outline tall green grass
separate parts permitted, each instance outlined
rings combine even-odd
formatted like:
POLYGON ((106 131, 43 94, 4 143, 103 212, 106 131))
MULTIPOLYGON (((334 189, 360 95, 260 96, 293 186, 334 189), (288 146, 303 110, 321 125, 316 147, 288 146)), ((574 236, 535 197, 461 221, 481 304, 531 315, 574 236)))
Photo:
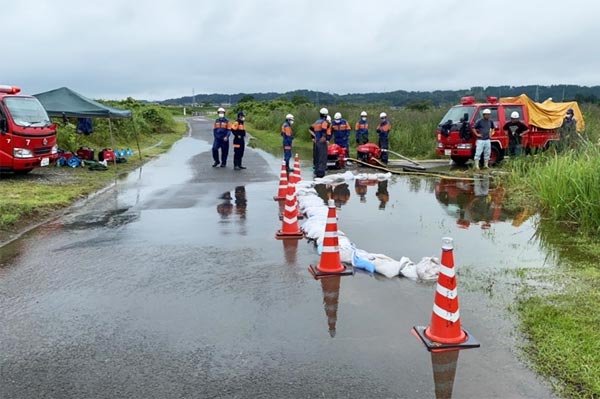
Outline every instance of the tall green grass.
POLYGON ((506 167, 509 172, 507 179, 513 196, 521 197, 520 201, 533 202, 540 207, 543 216, 555 221, 578 229, 585 234, 591 235, 600 234, 600 107, 596 105, 587 105, 583 107, 586 120, 586 130, 582 133, 578 148, 562 153, 557 153, 552 150, 532 157, 522 157, 508 162, 506 167))
MULTIPOLYGON (((435 156, 435 147, 436 143, 435 130, 447 108, 432 108, 422 111, 407 109, 395 109, 383 105, 379 106, 375 104, 366 106, 347 105, 327 106, 331 116, 340 111, 344 119, 348 121, 352 128, 351 147, 355 146, 354 126, 359 117, 361 111, 366 111, 369 115, 369 141, 378 142, 376 128, 379 121, 380 112, 386 112, 392 125, 392 131, 390 137, 390 149, 406 156, 422 158, 435 156)), ((250 126, 258 130, 272 132, 274 137, 279 137, 280 127, 287 113, 292 113, 295 117, 295 123, 294 128, 297 142, 310 143, 309 127, 319 116, 318 112, 320 107, 310 104, 295 105, 287 101, 278 100, 267 102, 250 102, 238 104, 229 117, 234 117, 235 111, 243 109, 250 126)))

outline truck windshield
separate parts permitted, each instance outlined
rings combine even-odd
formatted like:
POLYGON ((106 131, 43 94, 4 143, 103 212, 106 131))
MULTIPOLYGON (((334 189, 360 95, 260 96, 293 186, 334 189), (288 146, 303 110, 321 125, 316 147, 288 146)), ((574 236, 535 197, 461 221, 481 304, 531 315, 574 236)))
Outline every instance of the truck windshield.
POLYGON ((45 126, 51 123, 47 113, 40 103, 36 98, 20 97, 7 97, 4 101, 13 119, 15 124, 26 127, 31 126, 45 126))
POLYGON ((442 119, 439 125, 442 125, 451 120, 453 125, 454 125, 460 122, 460 119, 464 117, 464 114, 468 114, 468 120, 469 122, 475 110, 475 106, 455 106, 450 109, 442 119))

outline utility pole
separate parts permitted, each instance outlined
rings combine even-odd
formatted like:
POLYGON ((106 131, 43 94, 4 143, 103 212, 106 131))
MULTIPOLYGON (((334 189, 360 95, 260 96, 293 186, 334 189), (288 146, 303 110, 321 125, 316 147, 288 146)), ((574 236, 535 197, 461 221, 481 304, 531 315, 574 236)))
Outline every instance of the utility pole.
POLYGON ((192 88, 192 106, 195 106, 195 88, 192 88))
POLYGON ((536 102, 539 102, 539 86, 540 85, 536 86, 536 90, 535 99, 536 102))

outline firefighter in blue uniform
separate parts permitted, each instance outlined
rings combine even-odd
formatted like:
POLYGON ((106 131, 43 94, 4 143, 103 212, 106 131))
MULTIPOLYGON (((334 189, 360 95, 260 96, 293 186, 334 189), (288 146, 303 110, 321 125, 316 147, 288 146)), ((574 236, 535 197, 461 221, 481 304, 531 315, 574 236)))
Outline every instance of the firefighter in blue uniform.
POLYGON ((355 124, 356 140, 356 144, 359 145, 366 144, 368 141, 368 130, 367 111, 362 111, 360 115, 360 120, 355 124))
POLYGON ((244 154, 245 148, 245 138, 246 134, 244 122, 245 120, 245 114, 242 110, 237 113, 237 119, 231 126, 231 130, 234 137, 233 139, 234 157, 234 170, 238 170, 247 169, 242 164, 242 159, 244 154))
POLYGON ((287 114, 284 122, 281 127, 281 133, 283 144, 284 155, 284 159, 288 174, 290 171, 290 167, 289 163, 292 156, 292 145, 294 137, 292 126, 294 122, 294 116, 291 114, 287 114))
POLYGON ((226 167, 227 158, 229 150, 229 137, 231 134, 231 126, 227 118, 225 118, 225 111, 223 108, 219 108, 217 112, 219 117, 215 120, 213 132, 214 140, 212 148, 212 153, 214 162, 212 166, 216 167, 220 165, 222 168, 226 167), (219 161, 219 150, 221 150, 221 158, 219 161))
POLYGON ((313 123, 309 129, 314 137, 315 144, 314 149, 314 160, 316 161, 315 170, 315 177, 324 177, 327 166, 327 150, 328 142, 331 137, 331 124, 327 119, 328 115, 328 111, 326 108, 322 108, 319 113, 320 114, 319 118, 313 123))
POLYGON ((351 129, 350 126, 345 119, 343 119, 341 113, 337 112, 334 117, 331 127, 335 144, 339 145, 345 149, 345 157, 349 156, 349 141, 351 129))
POLYGON ((388 163, 388 153, 387 151, 389 147, 389 134, 391 130, 391 125, 387 118, 387 114, 383 111, 380 115, 380 122, 377 128, 377 132, 379 137, 379 146, 382 151, 381 154, 381 161, 386 164, 388 163))

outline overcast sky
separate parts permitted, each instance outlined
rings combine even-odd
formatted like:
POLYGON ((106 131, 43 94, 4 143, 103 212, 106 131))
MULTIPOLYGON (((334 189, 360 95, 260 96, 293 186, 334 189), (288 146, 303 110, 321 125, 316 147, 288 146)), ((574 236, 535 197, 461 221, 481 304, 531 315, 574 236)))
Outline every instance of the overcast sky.
POLYGON ((0 64, 0 84, 16 84, 31 94, 66 85, 93 98, 121 98, 129 96, 148 99, 162 99, 198 93, 228 93, 290 90, 304 88, 338 93, 407 90, 459 89, 473 86, 570 83, 588 85, 600 85, 600 2, 592 0, 549 1, 425 0, 406 1, 394 0, 198 0, 162 1, 0 0, 2 20, 2 60, 0 64))

